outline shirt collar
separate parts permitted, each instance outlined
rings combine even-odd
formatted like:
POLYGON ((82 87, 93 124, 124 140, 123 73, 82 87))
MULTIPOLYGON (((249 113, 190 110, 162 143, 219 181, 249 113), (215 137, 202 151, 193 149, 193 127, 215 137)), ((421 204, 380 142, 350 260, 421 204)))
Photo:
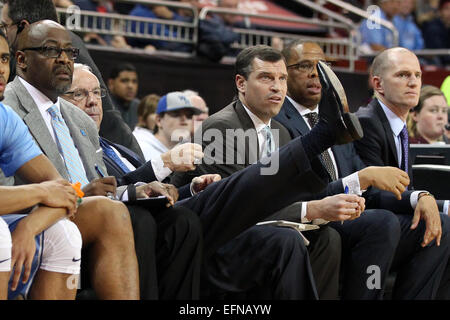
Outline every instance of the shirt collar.
POLYGON ((303 118, 306 114, 313 112, 319 113, 318 112, 318 105, 313 109, 312 110, 300 104, 288 96, 286 96, 300 114, 303 118))
POLYGON ((56 105, 57 109, 60 110, 60 99, 58 96, 57 102, 53 103, 49 98, 36 88, 25 80, 23 78, 19 77, 19 79, 31 96, 41 112, 41 113, 45 113, 51 106, 56 105))
POLYGON ((260 133, 261 130, 267 126, 271 127, 271 118, 268 123, 269 124, 266 124, 253 113, 241 102, 244 108, 248 114, 252 121, 256 130, 257 130, 257 133, 260 133))
POLYGON ((389 122, 391 128, 394 134, 398 137, 404 126, 406 125, 401 118, 400 118, 387 107, 381 100, 377 99, 381 106, 389 122))

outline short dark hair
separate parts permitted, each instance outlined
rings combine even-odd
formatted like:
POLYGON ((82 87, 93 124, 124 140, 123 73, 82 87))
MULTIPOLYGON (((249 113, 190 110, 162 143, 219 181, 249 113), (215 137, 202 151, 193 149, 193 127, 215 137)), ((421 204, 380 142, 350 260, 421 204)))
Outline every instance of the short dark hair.
POLYGON ((52 20, 59 23, 55 6, 52 0, 0 0, 4 4, 8 4, 9 16, 13 23, 17 23, 23 20, 27 21, 31 24, 43 20, 52 20))
POLYGON ((238 55, 236 59, 235 66, 235 75, 242 75, 247 80, 249 75, 252 71, 252 63, 255 58, 257 58, 263 61, 276 62, 282 60, 285 62, 285 60, 281 52, 269 46, 263 45, 258 45, 243 49, 238 55))
POLYGON ((116 79, 122 71, 128 71, 135 72, 137 75, 137 71, 136 69, 132 64, 128 63, 122 63, 124 64, 120 64, 112 69, 109 75, 109 78, 107 79, 116 79))
POLYGON ((282 53, 282 54, 287 62, 290 60, 292 51, 293 48, 298 46, 299 45, 306 43, 306 41, 302 40, 294 40, 290 42, 283 48, 282 53))

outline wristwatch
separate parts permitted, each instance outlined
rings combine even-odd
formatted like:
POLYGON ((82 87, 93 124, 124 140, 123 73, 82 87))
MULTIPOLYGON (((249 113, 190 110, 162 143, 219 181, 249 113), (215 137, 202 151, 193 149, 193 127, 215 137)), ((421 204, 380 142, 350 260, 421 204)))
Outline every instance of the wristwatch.
POLYGON ((423 191, 425 192, 420 192, 418 196, 418 200, 420 200, 421 197, 426 196, 430 196, 434 198, 435 198, 434 195, 427 191, 423 191))

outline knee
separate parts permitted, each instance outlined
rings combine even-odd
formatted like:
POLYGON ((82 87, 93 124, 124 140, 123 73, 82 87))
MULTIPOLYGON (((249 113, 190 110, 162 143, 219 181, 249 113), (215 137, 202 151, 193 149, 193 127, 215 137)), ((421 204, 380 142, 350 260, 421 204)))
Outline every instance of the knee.
POLYGON ((368 225, 367 231, 368 235, 376 235, 377 238, 382 240, 383 244, 388 244, 395 249, 400 239, 401 232, 401 228, 399 220, 393 212, 387 210, 377 209, 372 211, 372 215, 368 225))
POLYGON ((82 238, 80 232, 75 224, 65 218, 57 222, 44 231, 44 235, 41 268, 48 271, 63 273, 78 274, 80 269, 82 238))
POLYGON ((295 254, 306 255, 307 251, 304 238, 302 236, 298 231, 288 228, 276 228, 273 241, 272 243, 278 247, 280 252, 283 252, 290 255, 295 254))
POLYGON ((187 236, 194 238, 200 238, 202 234, 202 229, 200 220, 197 214, 190 210, 186 208, 181 207, 173 208, 174 207, 165 210, 164 214, 168 216, 171 220, 178 233, 183 233, 187 236))
POLYGON ((132 226, 129 212, 126 206, 121 202, 117 201, 113 201, 107 198, 101 197, 96 202, 96 214, 100 215, 101 226, 101 230, 106 233, 115 237, 129 236, 133 234, 132 226))
POLYGON ((342 250, 342 246, 341 239, 339 232, 333 228, 329 226, 321 226, 320 232, 320 236, 315 239, 316 243, 314 244, 315 248, 319 248, 319 251, 329 257, 329 260, 335 261, 336 265, 339 265, 341 257, 342 250))

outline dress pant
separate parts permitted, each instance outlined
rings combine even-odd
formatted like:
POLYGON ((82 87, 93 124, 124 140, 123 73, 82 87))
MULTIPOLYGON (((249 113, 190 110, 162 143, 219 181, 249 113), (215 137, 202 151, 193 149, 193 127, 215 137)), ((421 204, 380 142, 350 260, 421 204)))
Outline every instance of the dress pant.
MULTIPOLYGON (((198 299, 199 295, 201 261, 202 237, 201 226, 198 216, 186 208, 169 208, 158 210, 152 210, 152 214, 147 208, 136 205, 126 205, 129 211, 134 234, 135 248, 138 263, 139 273, 140 298, 144 300, 167 299, 198 299)), ((81 284, 82 288, 91 288, 88 271, 89 257, 89 248, 83 248, 81 284)), ((96 298, 91 291, 80 293, 79 298, 96 298)))
POLYGON ((187 300, 199 298, 200 282, 200 274, 202 263, 202 250, 203 246, 201 224, 198 215, 188 209, 181 207, 158 210, 154 210, 153 215, 157 225, 156 250, 156 258, 159 293, 160 300, 173 299, 183 299, 187 300))
POLYGON ((205 271, 204 275, 207 279, 202 282, 202 297, 206 298, 220 296, 220 293, 239 293, 248 292, 251 298, 266 299, 317 299, 317 296, 308 253, 304 241, 297 231, 289 228, 269 226, 254 226, 247 230, 224 245, 210 258, 205 261, 205 271))
POLYGON ((341 239, 338 232, 327 224, 328 225, 321 225, 319 229, 302 233, 311 242, 307 248, 309 253, 310 261, 318 294, 319 300, 337 300, 339 296, 338 292, 339 286, 339 273, 341 261, 341 239))
POLYGON ((333 222, 329 224, 340 233, 342 244, 342 262, 341 299, 382 299, 384 290, 384 286, 400 237, 400 226, 397 218, 392 212, 379 209, 370 209, 364 211, 359 218, 351 221, 339 222, 333 222), (369 278, 374 272, 367 268, 371 266, 375 266, 379 267, 380 273, 380 285, 379 289, 370 287, 367 284, 369 278))
MULTIPOLYGON (((448 280, 448 269, 445 270, 448 265, 449 247, 449 224, 450 220, 448 216, 441 214, 442 237, 440 247, 436 246, 434 241, 429 245, 423 248, 421 246, 423 239, 425 228, 425 222, 422 220, 414 231, 410 229, 412 218, 410 215, 397 215, 401 229, 401 237, 392 266, 393 271, 397 271, 397 275, 393 292, 393 299, 403 299, 407 300, 416 299, 435 299, 443 278, 448 280)), ((445 289, 445 283, 443 283, 443 289, 445 289)), ((445 294, 442 290, 440 294, 445 294)))

